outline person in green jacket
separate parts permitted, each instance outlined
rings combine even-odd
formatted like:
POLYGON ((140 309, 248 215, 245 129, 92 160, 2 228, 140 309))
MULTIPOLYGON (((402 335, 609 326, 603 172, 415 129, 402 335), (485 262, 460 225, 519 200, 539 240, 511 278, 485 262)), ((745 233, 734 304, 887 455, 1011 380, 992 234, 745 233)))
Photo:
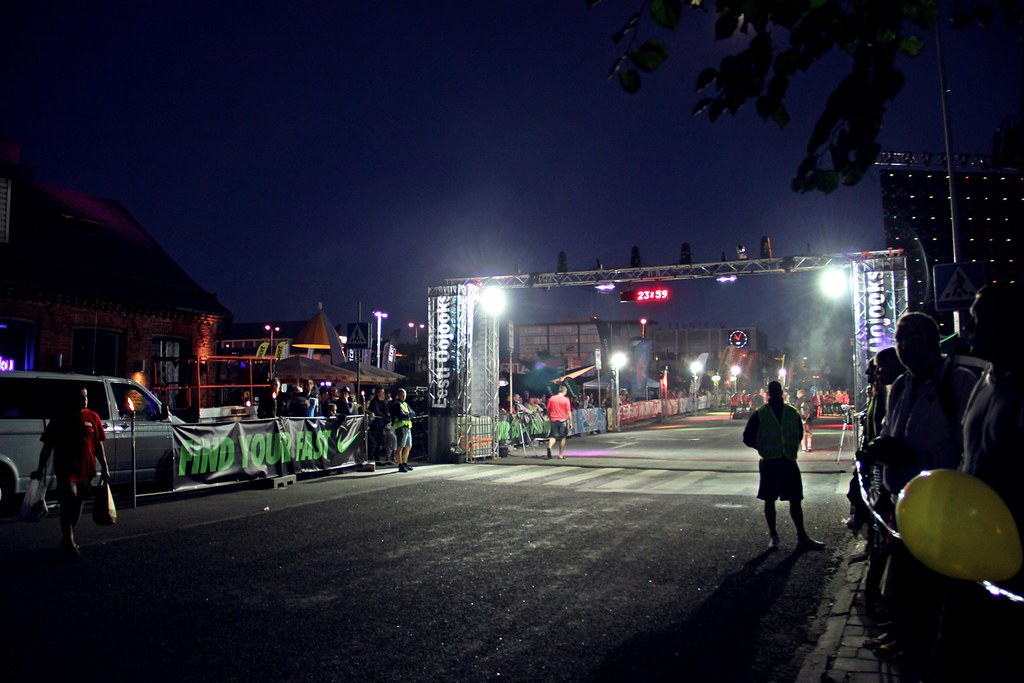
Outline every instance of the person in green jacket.
POLYGON ((809 536, 805 529, 801 502, 803 498, 802 481, 800 471, 796 461, 803 436, 802 420, 799 412, 792 406, 785 403, 782 386, 777 380, 768 383, 768 403, 754 411, 749 419, 743 434, 744 444, 757 450, 761 458, 759 463, 760 481, 757 497, 764 501, 764 512, 770 535, 769 550, 778 549, 779 539, 777 531, 775 501, 779 499, 790 501, 790 515, 796 528, 798 539, 798 549, 821 550, 825 545, 809 536))

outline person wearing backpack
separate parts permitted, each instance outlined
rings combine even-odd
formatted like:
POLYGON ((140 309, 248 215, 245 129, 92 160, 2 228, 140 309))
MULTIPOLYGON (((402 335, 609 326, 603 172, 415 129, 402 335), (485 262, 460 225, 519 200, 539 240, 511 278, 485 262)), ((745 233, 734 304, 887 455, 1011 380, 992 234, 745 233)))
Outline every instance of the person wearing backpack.
MULTIPOLYGON (((971 309, 972 318, 967 327, 973 355, 989 362, 970 398, 964 419, 964 455, 960 469, 984 481, 998 493, 1015 519, 1018 535, 1024 532, 1024 461, 1021 450, 1024 439, 1024 358, 1016 344, 1007 341, 1019 338, 1024 324, 1018 310, 1024 295, 1024 285, 1009 283, 991 283, 980 288, 971 309)), ((1019 650, 1024 638, 1024 613, 1021 605, 991 594, 978 583, 951 579, 947 586, 933 670, 934 681, 1018 681, 1021 675, 1019 650)), ((1024 571, 998 582, 999 586, 1018 595, 1024 594, 1024 571)))
MULTIPOLYGON (((883 480, 895 503, 903 487, 924 470, 956 469, 960 463, 963 444, 962 418, 976 379, 973 373, 941 355, 939 329, 935 321, 925 313, 911 312, 899 317, 895 329, 896 354, 906 370, 892 385, 887 402, 885 422, 880 436, 868 451, 883 464, 883 480)), ((895 656, 906 652, 924 668, 929 660, 937 634, 944 578, 915 559, 900 539, 894 539, 885 590, 892 620, 888 641, 876 650, 881 656, 895 656)))

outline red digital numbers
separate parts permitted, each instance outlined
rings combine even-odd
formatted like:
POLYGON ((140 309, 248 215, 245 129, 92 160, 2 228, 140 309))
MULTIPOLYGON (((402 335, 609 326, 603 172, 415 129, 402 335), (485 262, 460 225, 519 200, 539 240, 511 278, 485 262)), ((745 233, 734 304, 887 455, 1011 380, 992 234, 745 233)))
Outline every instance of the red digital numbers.
POLYGON ((665 301, 670 298, 670 289, 663 287, 658 287, 654 288, 649 288, 634 290, 628 290, 621 293, 620 298, 621 302, 650 302, 665 301))

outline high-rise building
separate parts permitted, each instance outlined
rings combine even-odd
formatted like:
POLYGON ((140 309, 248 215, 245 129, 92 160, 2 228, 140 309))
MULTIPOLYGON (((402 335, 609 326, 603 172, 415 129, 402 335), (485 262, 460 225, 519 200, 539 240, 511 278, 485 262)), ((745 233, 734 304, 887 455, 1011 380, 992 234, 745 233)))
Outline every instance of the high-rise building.
MULTIPOLYGON (((911 153, 885 153, 879 161, 885 235, 888 247, 903 248, 907 258, 908 302, 909 310, 925 312, 938 319, 943 336, 953 333, 952 313, 937 313, 934 304, 935 295, 932 275, 935 264, 953 263, 953 236, 949 182, 945 154, 911 153)), ((993 156, 957 155, 954 159, 954 186, 959 232, 958 262, 982 262, 985 273, 985 282, 1011 282, 1019 279, 1024 256, 1024 171, 1020 170, 1019 155, 1012 154, 1012 140, 1007 136, 1019 128, 1009 126, 1006 133, 998 132, 993 156)))

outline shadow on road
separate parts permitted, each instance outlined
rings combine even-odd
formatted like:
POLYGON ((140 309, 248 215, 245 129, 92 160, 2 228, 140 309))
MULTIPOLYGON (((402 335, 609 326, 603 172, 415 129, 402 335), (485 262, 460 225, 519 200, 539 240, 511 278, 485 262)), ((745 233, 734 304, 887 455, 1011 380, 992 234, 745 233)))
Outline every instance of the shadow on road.
MULTIPOLYGON (((707 680, 714 681, 761 681, 778 680, 774 668, 791 660, 793 652, 779 652, 772 638, 773 634, 769 618, 772 607, 783 593, 791 577, 792 569, 802 553, 796 550, 776 563, 767 562, 776 552, 767 550, 745 563, 742 570, 728 577, 709 599, 686 620, 658 631, 639 633, 609 653, 594 672, 594 680, 607 681, 637 680, 652 681, 707 680)), ((788 640, 794 634, 785 634, 788 640)))

